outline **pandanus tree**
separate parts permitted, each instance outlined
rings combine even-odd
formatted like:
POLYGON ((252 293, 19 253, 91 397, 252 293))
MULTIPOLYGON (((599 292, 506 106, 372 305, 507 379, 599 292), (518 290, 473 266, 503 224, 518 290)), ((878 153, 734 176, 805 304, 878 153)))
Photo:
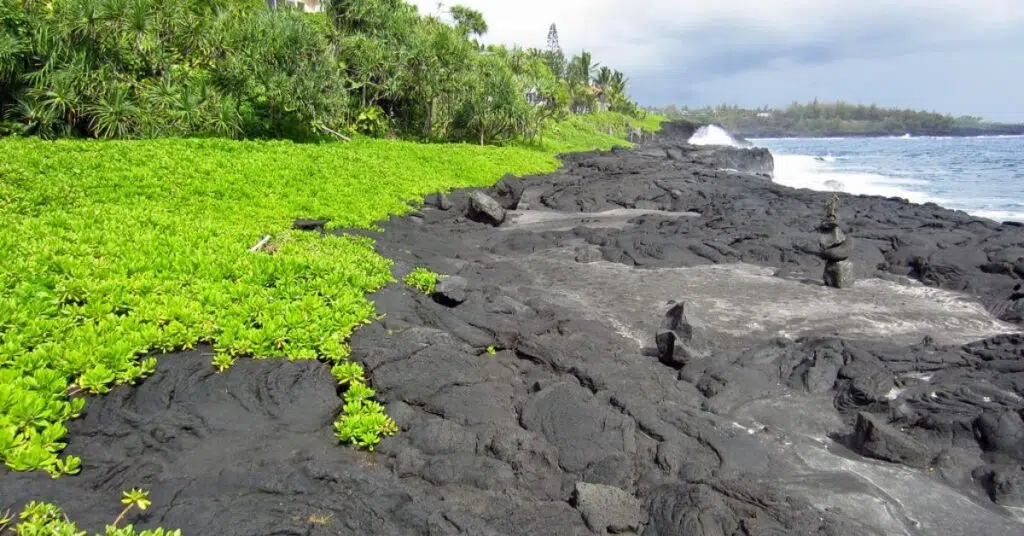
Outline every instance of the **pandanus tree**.
POLYGON ((420 37, 418 49, 410 66, 413 76, 412 90, 423 111, 422 138, 447 139, 450 135, 454 116, 460 102, 465 99, 471 85, 470 71, 475 54, 475 46, 466 36, 466 28, 448 26, 434 17, 426 17, 420 23, 418 33, 420 37))
POLYGON ((457 120, 458 124, 481 144, 507 141, 516 135, 524 117, 529 111, 529 105, 524 97, 522 85, 512 70, 507 51, 499 47, 477 57, 473 74, 474 81, 457 120))
POLYGON ((331 0, 327 5, 327 12, 336 30, 346 68, 346 74, 351 81, 347 89, 358 95, 356 116, 361 118, 374 117, 373 122, 378 124, 388 117, 402 116, 411 109, 415 113, 422 108, 410 102, 411 87, 416 83, 413 68, 421 58, 422 36, 418 30, 421 19, 414 6, 401 0, 331 0))
POLYGON ((36 23, 30 34, 22 39, 32 56, 16 79, 15 90, 3 96, 6 117, 22 126, 24 132, 46 137, 67 134, 113 137, 211 132, 229 135, 237 130, 237 123, 225 125, 226 114, 220 113, 221 95, 211 86, 204 86, 205 74, 217 60, 218 45, 212 40, 215 12, 234 9, 228 0, 206 4, 187 0, 54 0, 41 9, 42 2, 13 4, 5 3, 1 18, 20 11, 36 23))
POLYGON ((396 33, 400 33, 407 22, 407 16, 415 13, 415 8, 402 0, 329 0, 326 5, 326 11, 337 28, 349 34, 360 34, 383 38, 394 38, 396 33))

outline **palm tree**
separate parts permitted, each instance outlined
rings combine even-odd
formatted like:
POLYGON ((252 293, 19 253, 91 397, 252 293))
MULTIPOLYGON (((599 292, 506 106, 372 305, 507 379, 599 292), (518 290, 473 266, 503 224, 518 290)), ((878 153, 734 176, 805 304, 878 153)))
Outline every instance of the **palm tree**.
POLYGON ((578 56, 573 57, 570 62, 569 73, 571 81, 579 85, 589 85, 592 80, 592 72, 601 64, 597 63, 593 63, 591 53, 585 50, 578 56))
POLYGON ((621 71, 616 70, 613 74, 611 82, 613 88, 619 88, 621 92, 625 91, 626 84, 628 80, 621 71))
POLYGON ((571 97, 571 107, 575 113, 586 113, 592 109, 596 100, 596 96, 591 85, 593 71, 599 64, 593 63, 591 53, 584 50, 579 55, 572 58, 568 68, 568 75, 571 97))
POLYGON ((613 70, 606 66, 603 66, 598 69, 596 77, 593 79, 596 85, 602 88, 602 90, 608 91, 613 78, 613 70))
POLYGON ((606 89, 612 98, 624 98, 626 95, 626 87, 628 80, 621 71, 616 70, 610 74, 609 80, 606 89))

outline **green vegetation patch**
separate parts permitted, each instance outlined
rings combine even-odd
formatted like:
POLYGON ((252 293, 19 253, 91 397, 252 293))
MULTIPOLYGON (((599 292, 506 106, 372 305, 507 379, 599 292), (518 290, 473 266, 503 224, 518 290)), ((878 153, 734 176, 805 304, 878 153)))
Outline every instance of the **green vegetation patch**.
POLYGON ((602 111, 578 116, 578 120, 589 128, 602 133, 606 133, 618 138, 623 139, 628 137, 631 129, 638 128, 647 133, 653 133, 659 131, 666 118, 653 114, 647 113, 637 117, 609 111, 602 111))
POLYGON ((346 144, 309 144, 173 139, 127 142, 2 139, 0 143, 0 332, 0 460, 14 470, 46 470, 55 476, 78 471, 79 459, 59 458, 68 420, 80 415, 86 401, 73 393, 105 393, 114 385, 134 382, 155 370, 154 353, 189 348, 201 342, 214 344, 218 369, 227 367, 235 357, 319 359, 333 363, 336 377, 348 383, 344 414, 336 427, 340 439, 371 448, 381 435, 395 430, 363 379, 362 369, 349 366, 347 340, 355 328, 374 319, 375 311, 365 295, 392 281, 390 262, 376 253, 370 239, 289 230, 294 218, 330 218, 332 227, 367 228, 375 221, 411 210, 405 201, 452 188, 490 185, 504 173, 531 174, 555 170, 557 161, 538 150, 364 140, 346 144), (266 234, 272 238, 256 251, 250 251, 266 234))
POLYGON ((437 273, 433 272, 426 268, 421 267, 417 267, 404 277, 403 279, 406 284, 429 296, 435 292, 439 276, 437 273))
MULTIPOLYGON (((70 521, 60 507, 51 503, 33 501, 26 505, 16 519, 8 512, 0 513, 0 534, 10 527, 13 533, 23 536, 87 536, 88 532, 79 530, 74 522, 70 521), (11 526, 16 520, 17 524, 11 526)), ((125 506, 113 522, 105 527, 104 536, 182 536, 182 530, 166 530, 162 528, 137 531, 131 523, 121 528, 117 526, 132 509, 145 510, 152 504, 147 491, 138 488, 123 492, 121 503, 125 506)))
POLYGON ((555 123, 549 127, 549 138, 542 139, 542 144, 545 149, 561 153, 595 149, 606 150, 616 147, 629 147, 633 145, 627 140, 631 128, 641 128, 646 134, 659 131, 664 118, 653 114, 647 114, 643 119, 615 112, 605 111, 579 115, 570 115, 566 120, 555 123))

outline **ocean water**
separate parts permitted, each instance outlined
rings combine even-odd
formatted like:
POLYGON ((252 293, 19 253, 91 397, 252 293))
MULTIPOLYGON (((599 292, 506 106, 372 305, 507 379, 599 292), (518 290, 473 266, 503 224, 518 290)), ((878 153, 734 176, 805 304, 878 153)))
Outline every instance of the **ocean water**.
MULTIPOLYGON (((1024 221, 1024 136, 998 136, 965 138, 904 136, 887 138, 781 138, 748 140, 756 146, 768 148, 772 152, 775 163, 775 182, 793 187, 858 194, 902 197, 914 203, 934 202, 939 205, 998 221, 1024 221)), ((689 141, 699 144, 734 145, 735 141, 727 132, 716 127, 703 127, 689 141)))

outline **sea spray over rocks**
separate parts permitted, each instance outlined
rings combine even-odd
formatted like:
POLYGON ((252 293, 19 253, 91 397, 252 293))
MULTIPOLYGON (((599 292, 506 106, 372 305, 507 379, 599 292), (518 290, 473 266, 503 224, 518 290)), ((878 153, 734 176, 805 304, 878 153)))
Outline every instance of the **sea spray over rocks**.
POLYGON ((840 293, 822 286, 817 226, 827 194, 784 188, 749 172, 721 171, 715 160, 726 158, 764 172, 760 153, 687 145, 694 126, 670 123, 656 139, 634 150, 568 155, 560 172, 482 191, 507 212, 500 226, 465 218, 473 192, 453 191, 416 217, 391 219, 372 235, 399 275, 419 265, 460 279, 441 301, 396 283, 372 296, 383 319, 354 333, 351 349, 402 431, 369 454, 334 444, 330 426, 340 402, 325 364, 243 360, 223 374, 214 374, 204 349, 160 358, 157 374, 136 387, 122 387, 90 402, 85 418, 72 422, 68 451, 86 459, 81 476, 53 481, 45 475, 0 471, 0 509, 37 498, 57 501, 90 529, 110 520, 105 509, 126 486, 150 488, 155 505, 137 525, 182 527, 187 534, 603 534, 613 532, 647 534, 1014 534, 1023 525, 1001 506, 1015 504, 1020 462, 1016 441, 1024 381, 1024 341, 1018 333, 1021 277, 1012 269, 1024 230, 898 199, 841 197, 847 236, 855 237, 858 280, 840 293), (668 366, 659 359, 656 336, 661 328, 700 347, 668 366))
POLYGON ((694 145, 711 145, 726 146, 742 148, 748 148, 753 147, 753 144, 747 140, 737 137, 718 125, 706 125, 698 127, 693 134, 688 138, 687 143, 694 145))
POLYGON ((797 188, 905 198, 914 203, 934 202, 944 207, 961 210, 973 215, 1001 221, 1011 220, 1024 223, 1024 203, 1019 192, 1024 173, 1024 136, 1010 137, 916 137, 908 139, 890 138, 784 138, 752 140, 759 146, 769 148, 775 157, 775 181, 797 188))

